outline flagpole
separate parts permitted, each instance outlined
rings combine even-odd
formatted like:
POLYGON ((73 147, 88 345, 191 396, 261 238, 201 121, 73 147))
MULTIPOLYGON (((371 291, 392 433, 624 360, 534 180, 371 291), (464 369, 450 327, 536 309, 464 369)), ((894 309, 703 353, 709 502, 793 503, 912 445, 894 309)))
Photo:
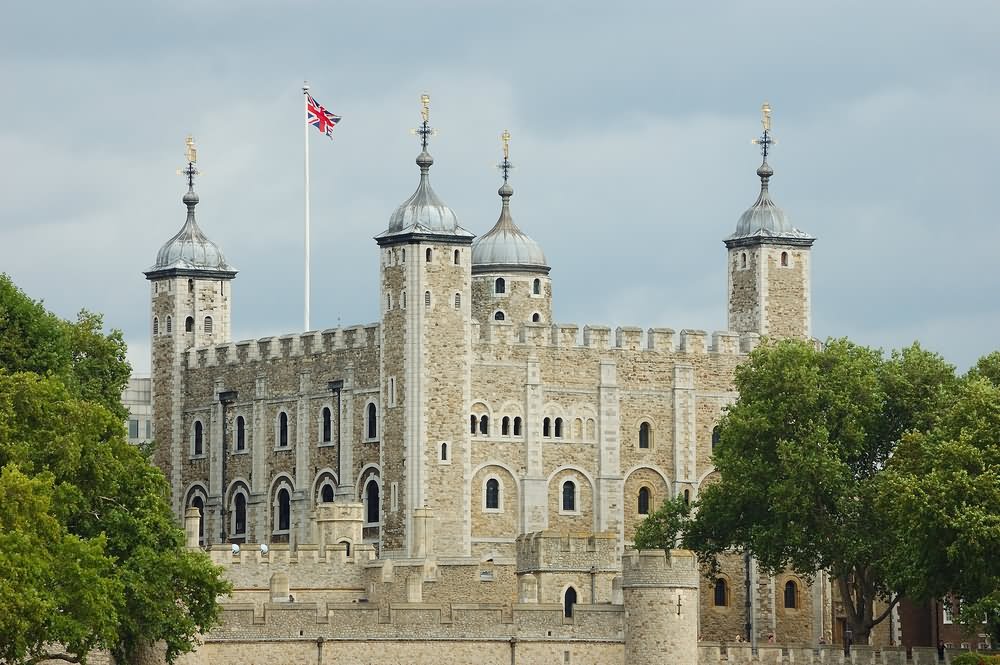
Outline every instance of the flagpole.
POLYGON ((309 166, 309 134, 308 111, 308 97, 309 85, 305 81, 303 85, 304 115, 303 121, 304 135, 304 165, 305 195, 304 210, 305 214, 304 227, 304 332, 310 330, 310 189, 309 166))

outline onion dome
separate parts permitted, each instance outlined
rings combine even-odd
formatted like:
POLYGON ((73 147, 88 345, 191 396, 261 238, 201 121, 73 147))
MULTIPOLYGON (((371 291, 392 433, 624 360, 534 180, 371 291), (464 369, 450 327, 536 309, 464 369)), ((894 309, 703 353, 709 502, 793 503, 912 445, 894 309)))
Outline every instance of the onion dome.
POLYGON ((188 178, 188 191, 184 195, 183 201, 188 210, 187 218, 180 231, 164 244, 156 254, 156 262, 145 274, 150 279, 168 274, 197 274, 231 278, 236 275, 236 269, 227 263, 221 249, 204 234, 195 219, 194 208, 198 203, 198 195, 194 190, 194 177, 197 172, 192 161, 183 172, 188 178))
POLYGON ((509 203, 514 190, 507 181, 497 190, 502 200, 502 205, 499 219, 491 230, 474 241, 472 247, 472 269, 474 273, 502 271, 541 272, 548 273, 550 269, 543 251, 540 245, 517 227, 512 218, 509 203))

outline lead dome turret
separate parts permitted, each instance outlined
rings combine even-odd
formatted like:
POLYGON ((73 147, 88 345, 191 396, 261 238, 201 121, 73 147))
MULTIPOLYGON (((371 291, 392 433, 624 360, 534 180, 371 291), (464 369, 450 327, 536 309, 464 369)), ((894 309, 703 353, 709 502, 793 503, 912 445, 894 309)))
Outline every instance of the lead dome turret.
POLYGON ((502 201, 500 217, 492 229, 475 240, 472 247, 472 259, 473 273, 493 270, 543 272, 547 273, 550 269, 541 246, 515 224, 510 213, 510 199, 513 194, 513 189, 509 183, 505 182, 498 191, 502 201))

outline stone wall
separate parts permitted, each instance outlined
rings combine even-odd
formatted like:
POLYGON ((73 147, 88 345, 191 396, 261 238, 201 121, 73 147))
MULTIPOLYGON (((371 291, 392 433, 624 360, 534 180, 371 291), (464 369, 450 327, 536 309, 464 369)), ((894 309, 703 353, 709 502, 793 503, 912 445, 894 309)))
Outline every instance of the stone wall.
POLYGON ((552 280, 543 272, 510 273, 506 272, 476 273, 472 279, 472 317, 482 325, 495 320, 496 311, 503 312, 505 321, 517 325, 533 322, 548 325, 552 324, 552 280), (495 292, 497 278, 504 278, 505 292, 499 295, 495 292), (534 282, 539 279, 540 293, 534 294, 534 282), (534 321, 537 314, 538 321, 534 321))

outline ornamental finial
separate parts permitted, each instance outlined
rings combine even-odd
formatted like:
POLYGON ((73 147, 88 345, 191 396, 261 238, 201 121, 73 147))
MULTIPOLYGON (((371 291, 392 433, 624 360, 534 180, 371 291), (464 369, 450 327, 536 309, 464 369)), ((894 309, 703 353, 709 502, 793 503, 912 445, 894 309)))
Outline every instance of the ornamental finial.
POLYGON ((509 146, 511 135, 509 130, 505 129, 501 135, 501 139, 503 148, 503 161, 497 165, 497 168, 501 170, 504 182, 507 183, 509 177, 509 173, 513 166, 509 160, 509 146))
POLYGON ((752 143, 759 146, 760 144, 763 158, 762 163, 766 164, 771 145, 777 144, 777 140, 771 135, 771 117, 772 109, 766 100, 761 107, 761 120, 763 132, 761 137, 753 139, 752 143))
POLYGON ((429 125, 429 116, 430 96, 425 93, 420 96, 421 108, 420 114, 422 121, 421 125, 417 128, 411 131, 420 137, 422 150, 426 151, 428 143, 428 137, 436 133, 429 125))
POLYGON ((197 149, 195 145, 195 141, 193 135, 188 135, 185 140, 185 155, 187 166, 183 169, 178 169, 177 174, 186 176, 188 181, 189 191, 193 191, 193 184, 194 178, 199 172, 195 165, 197 161, 197 149))

